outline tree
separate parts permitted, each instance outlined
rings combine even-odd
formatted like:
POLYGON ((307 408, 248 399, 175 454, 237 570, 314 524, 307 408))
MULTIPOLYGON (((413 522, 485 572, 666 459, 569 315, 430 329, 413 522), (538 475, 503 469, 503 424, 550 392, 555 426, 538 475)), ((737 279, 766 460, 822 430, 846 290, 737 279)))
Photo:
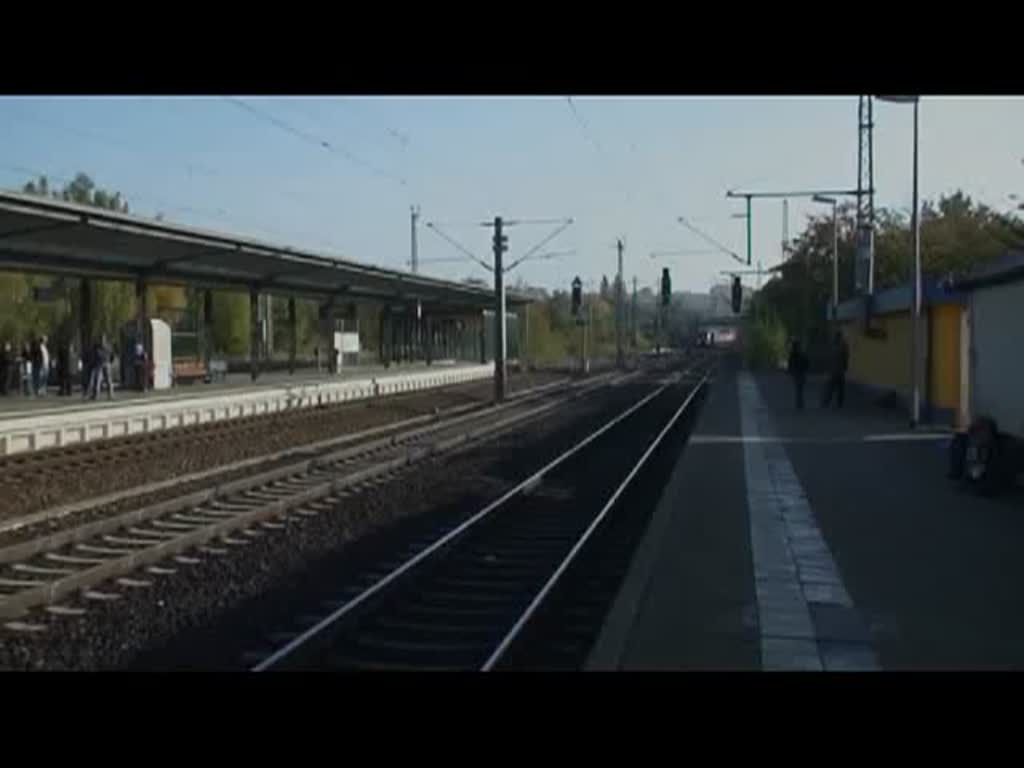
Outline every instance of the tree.
MULTIPOLYGON (((66 300, 42 308, 31 300, 31 288, 52 282, 52 278, 23 275, 10 276, 7 287, 14 294, 26 297, 12 305, 22 321, 13 321, 0 311, 0 326, 6 334, 21 335, 51 330, 68 315, 79 311, 77 290, 67 289, 66 300)), ((131 284, 120 281, 95 280, 92 289, 92 327, 85 330, 88 337, 104 334, 116 341, 122 327, 136 315, 135 289, 131 284)), ((45 175, 23 185, 23 191, 29 194, 55 197, 66 201, 123 213, 129 212, 129 206, 119 192, 111 192, 97 186, 90 176, 80 172, 59 190, 51 188, 45 175)), ((149 285, 146 299, 152 315, 160 316, 174 324, 188 305, 185 288, 181 286, 149 285)))
POLYGON ((607 299, 609 296, 610 288, 608 279, 606 275, 603 275, 601 280, 600 287, 600 297, 603 299, 607 299))
MULTIPOLYGON (((958 190, 935 201, 925 201, 922 207, 921 224, 922 272, 939 276, 968 270, 974 266, 997 256, 1024 239, 1024 228, 1019 218, 998 213, 958 190)), ((762 288, 755 300, 755 305, 773 311, 790 337, 799 338, 809 346, 823 339, 828 329, 826 309, 832 297, 832 217, 828 215, 810 216, 805 229, 796 239, 790 258, 783 264, 779 273, 762 288)), ((875 292, 909 280, 913 272, 912 236, 909 215, 888 209, 876 210, 875 254, 875 292)), ((840 299, 854 295, 855 209, 851 204, 839 207, 839 279, 840 299)))

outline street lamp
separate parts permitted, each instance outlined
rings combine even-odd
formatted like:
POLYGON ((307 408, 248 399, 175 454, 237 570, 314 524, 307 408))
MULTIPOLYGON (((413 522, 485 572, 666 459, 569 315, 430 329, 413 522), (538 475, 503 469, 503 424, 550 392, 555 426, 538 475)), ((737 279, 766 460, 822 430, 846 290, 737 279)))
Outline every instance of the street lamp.
POLYGON ((912 374, 912 402, 911 425, 916 426, 920 420, 920 408, 921 392, 920 379, 923 366, 920 361, 921 341, 920 336, 922 300, 922 284, 920 242, 919 183, 919 130, 918 126, 919 96, 877 96, 880 100, 894 103, 913 104, 913 218, 912 223, 913 237, 914 276, 912 281, 913 289, 911 368, 912 374))
POLYGON ((833 220, 833 285, 832 296, 833 320, 837 320, 838 294, 838 231, 837 202, 836 198, 820 195, 814 195, 811 199, 815 202, 823 204, 829 204, 832 206, 833 220))

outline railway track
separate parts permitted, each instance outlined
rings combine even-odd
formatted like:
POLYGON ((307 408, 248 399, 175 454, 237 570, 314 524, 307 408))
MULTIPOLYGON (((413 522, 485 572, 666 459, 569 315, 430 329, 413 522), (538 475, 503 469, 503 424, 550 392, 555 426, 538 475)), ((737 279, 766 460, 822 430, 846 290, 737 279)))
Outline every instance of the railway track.
POLYGON ((155 481, 161 477, 172 477, 257 456, 261 449, 268 454, 330 436, 334 436, 431 413, 434 407, 481 406, 490 400, 491 382, 475 382, 383 398, 378 402, 339 403, 328 406, 192 425, 182 428, 72 445, 56 449, 0 457, 0 495, 12 501, 7 510, 0 510, 0 532, 25 525, 23 517, 41 514, 59 504, 72 504, 96 494, 101 488, 116 490, 155 481))
MULTIPOLYGON (((323 420, 325 412, 331 414, 367 408, 367 401, 333 403, 316 409, 305 409, 248 416, 228 421, 206 422, 160 432, 152 432, 88 442, 33 452, 17 453, 0 457, 0 483, 15 485, 51 473, 91 468, 101 465, 115 464, 126 459, 139 460, 179 448, 219 442, 226 439, 241 440, 266 429, 291 423, 300 428, 323 420)), ((442 393, 455 396, 479 391, 488 392, 492 385, 487 381, 438 388, 430 394, 442 393)), ((424 391, 388 396, 377 403, 401 408, 406 402, 423 398, 424 391)))
POLYGON ((244 655, 254 672, 276 669, 496 669, 512 658, 513 664, 530 666, 538 657, 522 650, 524 638, 536 648, 537 627, 546 607, 559 592, 624 495, 692 405, 708 379, 707 360, 652 386, 650 391, 560 455, 472 515, 444 530, 431 530, 428 524, 392 547, 387 554, 348 574, 320 603, 320 615, 307 613, 270 635, 282 640, 276 648, 251 648, 244 655))
POLYGON ((84 611, 81 607, 61 606, 61 599, 81 592, 89 600, 116 599, 113 593, 95 588, 111 580, 119 588, 142 588, 154 579, 195 563, 188 553, 192 549, 216 555, 287 526, 291 518, 317 515, 344 496, 389 480, 426 459, 467 446, 538 417, 572 399, 585 396, 622 375, 610 374, 583 382, 557 382, 520 394, 498 407, 460 406, 438 418, 416 418, 429 423, 411 428, 392 425, 302 449, 300 461, 68 529, 0 549, 0 618, 5 618, 9 629, 31 631, 38 626, 30 621, 11 621, 38 606, 58 615, 84 611))

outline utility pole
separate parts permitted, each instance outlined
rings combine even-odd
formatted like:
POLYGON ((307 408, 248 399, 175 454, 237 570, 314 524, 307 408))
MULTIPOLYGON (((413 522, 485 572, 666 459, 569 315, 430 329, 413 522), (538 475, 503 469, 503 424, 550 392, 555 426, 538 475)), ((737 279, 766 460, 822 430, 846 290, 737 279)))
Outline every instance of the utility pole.
POLYGON ((918 124, 919 98, 914 100, 913 129, 913 243, 914 259, 912 337, 912 402, 911 424, 915 427, 919 424, 921 415, 921 381, 923 369, 921 354, 923 347, 921 335, 922 325, 922 268, 920 244, 921 227, 918 176, 919 172, 919 131, 918 124))
POLYGON ((624 365, 623 340, 624 285, 623 266, 623 242, 621 238, 617 240, 618 262, 618 272, 616 284, 616 346, 617 350, 616 359, 616 366, 621 369, 624 365))
POLYGON ((526 371, 530 370, 529 365, 529 319, 532 302, 527 304, 524 309, 524 340, 522 353, 523 361, 522 369, 526 371))
MULTIPOLYGON (((548 253, 536 255, 537 251, 566 228, 574 222, 571 218, 561 222, 559 227, 522 256, 505 266, 503 262, 503 254, 508 251, 507 237, 503 232, 503 227, 520 224, 551 223, 546 221, 534 220, 518 220, 504 221, 501 216, 495 216, 493 222, 489 221, 482 222, 480 226, 493 228, 493 263, 489 264, 451 237, 443 233, 435 222, 427 222, 427 227, 433 231, 486 270, 493 273, 494 278, 495 296, 494 309, 495 373, 494 377, 495 401, 500 402, 504 400, 507 388, 507 333, 506 300, 504 286, 504 274, 530 258, 551 258, 558 254, 548 253)), ((413 222, 418 215, 418 209, 414 209, 413 222)))
POLYGON ((412 273, 417 274, 419 263, 418 259, 417 238, 417 223, 420 211, 419 206, 410 206, 411 216, 411 258, 410 263, 412 273))
POLYGON ((747 234, 747 266, 750 266, 752 262, 752 238, 751 195, 747 194, 746 197, 746 212, 747 234))
POLYGON ((495 370, 494 381, 495 401, 499 403, 505 399, 507 377, 506 362, 506 328, 504 278, 504 270, 502 262, 502 255, 507 249, 507 236, 503 235, 502 230, 503 222, 501 216, 496 216, 493 223, 494 231, 493 243, 494 263, 495 305, 495 370))
POLYGON ((634 274, 633 281, 633 288, 631 314, 631 348, 635 351, 638 345, 637 330, 637 279, 634 274))
POLYGON ((859 97, 858 112, 858 155, 856 233, 856 253, 854 261, 855 292, 873 294, 874 253, 873 162, 873 101, 871 95, 863 95, 859 97))

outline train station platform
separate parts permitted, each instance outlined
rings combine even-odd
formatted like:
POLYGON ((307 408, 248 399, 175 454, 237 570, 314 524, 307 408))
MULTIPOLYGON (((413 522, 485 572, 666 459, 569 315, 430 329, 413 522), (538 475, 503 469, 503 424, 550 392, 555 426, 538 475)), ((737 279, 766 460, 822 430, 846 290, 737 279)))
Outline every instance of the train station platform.
POLYGON ((70 397, 59 397, 49 393, 43 398, 12 395, 0 399, 0 456, 120 436, 336 402, 369 398, 484 379, 493 376, 493 364, 468 364, 436 360, 431 366, 416 363, 390 366, 355 366, 336 375, 324 374, 274 372, 261 375, 254 383, 248 374, 230 374, 223 382, 195 384, 145 393, 129 390, 116 390, 111 401, 102 392, 96 400, 82 400, 80 392, 70 397))
POLYGON ((782 372, 752 374, 734 363, 724 363, 710 389, 692 435, 671 476, 588 661, 589 669, 660 670, 751 670, 1006 669, 1024 667, 1024 497, 1018 488, 992 499, 973 495, 947 480, 949 432, 908 430, 905 414, 881 409, 868 398, 851 390, 843 411, 825 410, 818 405, 821 381, 808 381, 806 410, 795 410, 790 379, 782 372))

